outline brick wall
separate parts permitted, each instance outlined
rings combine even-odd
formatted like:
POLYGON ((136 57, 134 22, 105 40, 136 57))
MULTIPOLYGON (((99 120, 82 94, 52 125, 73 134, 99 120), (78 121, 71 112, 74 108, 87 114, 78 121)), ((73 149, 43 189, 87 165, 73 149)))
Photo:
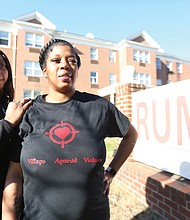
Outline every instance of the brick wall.
MULTIPOLYGON (((190 220, 190 180, 185 179, 181 177, 158 169, 136 161, 134 161, 131 154, 130 158, 126 162, 119 171, 116 177, 116 181, 120 184, 125 188, 135 194, 140 201, 146 204, 166 219, 173 220, 190 220)), ((116 106, 125 114, 132 120, 132 93, 146 88, 142 85, 132 84, 124 84, 117 87, 116 92, 116 106)))

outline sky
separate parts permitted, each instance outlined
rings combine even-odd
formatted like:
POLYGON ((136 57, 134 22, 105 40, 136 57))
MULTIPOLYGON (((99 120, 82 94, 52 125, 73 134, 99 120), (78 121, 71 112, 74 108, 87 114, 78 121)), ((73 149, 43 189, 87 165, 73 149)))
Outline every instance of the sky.
POLYGON ((55 0, 51 1, 47 0, 2 0, 1 5, 0 20, 11 21, 13 18, 21 16, 34 11, 38 11, 39 12, 55 25, 57 30, 80 35, 85 35, 88 33, 93 33, 96 38, 114 42, 118 42, 143 30, 147 32, 168 54, 190 60, 190 0, 107 0, 97 0, 93 1, 89 0, 55 0))

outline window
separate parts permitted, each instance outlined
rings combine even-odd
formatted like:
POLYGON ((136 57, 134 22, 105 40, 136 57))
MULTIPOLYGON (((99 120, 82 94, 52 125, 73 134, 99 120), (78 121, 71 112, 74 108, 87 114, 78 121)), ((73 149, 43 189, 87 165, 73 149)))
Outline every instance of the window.
POLYGON ((150 53, 146 52, 145 53, 145 63, 150 63, 150 53))
POLYGON ((157 86, 161 86, 162 84, 162 79, 157 79, 157 86))
POLYGON ((145 54, 141 51, 139 51, 139 61, 142 62, 144 61, 143 57, 144 59, 143 54, 145 54))
POLYGON ((94 48, 90 48, 90 59, 93 60, 98 60, 98 49, 94 48))
POLYGON ((90 83, 93 84, 98 84, 98 73, 96 72, 91 72, 90 75, 90 83))
POLYGON ((8 46, 9 44, 9 32, 1 31, 0 31, 0 45, 8 46))
POLYGON ((146 63, 150 63, 150 54, 151 53, 142 51, 134 50, 133 51, 133 60, 139 62, 146 63))
POLYGON ((26 35, 26 40, 25 44, 28 46, 37 47, 42 47, 43 45, 43 36, 38 34, 32 33, 27 32, 26 35))
POLYGON ((177 73, 182 73, 182 64, 181 63, 177 63, 177 73))
POLYGON ((33 99, 37 97, 37 96, 41 94, 41 91, 35 90, 24 90, 23 94, 24 93, 23 95, 25 99, 29 98, 33 99))
POLYGON ((114 51, 109 51, 109 61, 112 62, 116 62, 116 52, 114 51))
POLYGON ((112 73, 110 73, 109 76, 109 83, 110 85, 116 83, 116 74, 112 73))
POLYGON ((133 59, 134 61, 138 61, 138 51, 137 50, 133 50, 133 59))
POLYGON ((135 72, 134 75, 134 79, 136 82, 137 83, 147 85, 151 85, 151 75, 142 73, 139 73, 135 72))
POLYGON ((172 70, 172 63, 168 61, 166 63, 167 70, 171 72, 172 70))
POLYGON ((157 69, 161 69, 161 60, 158 58, 156 58, 156 67, 157 69))
POLYGON ((29 61, 25 61, 24 64, 24 74, 28 76, 32 76, 39 77, 43 76, 41 69, 38 62, 29 61))

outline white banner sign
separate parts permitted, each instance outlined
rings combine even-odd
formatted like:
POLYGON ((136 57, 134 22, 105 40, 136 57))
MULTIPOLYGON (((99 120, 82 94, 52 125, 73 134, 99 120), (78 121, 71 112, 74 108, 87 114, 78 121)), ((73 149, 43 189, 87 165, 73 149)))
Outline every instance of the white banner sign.
POLYGON ((134 149, 134 159, 141 162, 172 173, 180 175, 186 178, 190 179, 190 90, 190 80, 185 80, 183 81, 163 86, 153 88, 133 93, 132 98, 133 103, 132 106, 133 111, 132 113, 133 123, 137 130, 139 135, 137 143, 134 149))

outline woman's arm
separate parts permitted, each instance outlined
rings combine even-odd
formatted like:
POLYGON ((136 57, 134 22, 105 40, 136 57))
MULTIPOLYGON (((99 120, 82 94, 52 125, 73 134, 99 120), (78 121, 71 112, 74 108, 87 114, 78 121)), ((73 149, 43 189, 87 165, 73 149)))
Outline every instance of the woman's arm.
POLYGON ((10 163, 6 179, 5 186, 3 194, 2 207, 2 220, 19 220, 22 209, 22 189, 23 179, 21 167, 19 163, 10 162, 10 163))

